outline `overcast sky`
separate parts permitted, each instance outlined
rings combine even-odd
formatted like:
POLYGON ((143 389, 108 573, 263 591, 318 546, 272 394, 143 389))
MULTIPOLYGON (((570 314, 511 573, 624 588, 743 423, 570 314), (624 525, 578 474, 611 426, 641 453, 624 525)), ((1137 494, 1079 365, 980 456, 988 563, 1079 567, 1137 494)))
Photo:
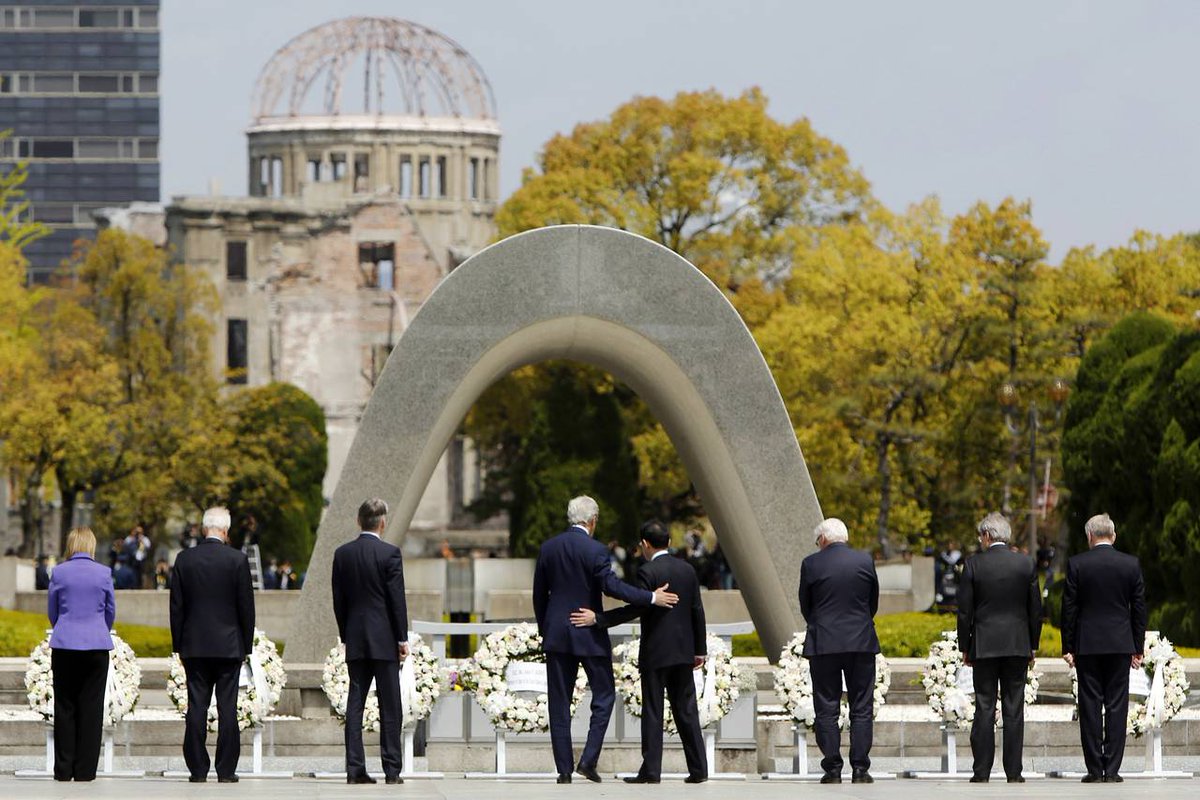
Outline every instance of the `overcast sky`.
POLYGON ((806 2, 782 0, 607 0, 601 3, 558 0, 164 0, 163 27, 163 196, 206 193, 213 178, 225 194, 246 193, 245 137, 255 77, 274 51, 296 35, 333 18, 355 15, 397 16, 432 27, 464 46, 481 63, 493 86, 502 127, 501 194, 507 197, 546 139, 580 121, 599 119, 633 96, 713 88, 732 95, 757 84, 766 92, 776 119, 807 117, 818 131, 844 146, 883 202, 896 209, 934 193, 953 214, 982 199, 993 203, 1008 195, 1033 201, 1036 221, 1052 244, 1055 261, 1072 245, 1120 245, 1137 227, 1164 233, 1200 230, 1197 188, 1200 184, 1200 2, 1090 0, 1021 2, 806 2))

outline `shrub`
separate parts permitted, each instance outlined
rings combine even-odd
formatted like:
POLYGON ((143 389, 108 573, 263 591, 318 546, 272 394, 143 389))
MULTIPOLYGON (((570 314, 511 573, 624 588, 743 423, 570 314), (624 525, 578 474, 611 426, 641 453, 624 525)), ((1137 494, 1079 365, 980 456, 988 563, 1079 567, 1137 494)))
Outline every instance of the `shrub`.
MULTIPOLYGON (((47 617, 40 613, 0 610, 0 657, 27 658, 30 653, 45 636, 50 626, 47 617)), ((138 657, 167 657, 171 651, 170 629, 139 625, 117 623, 115 627, 117 633, 131 646, 138 657)))

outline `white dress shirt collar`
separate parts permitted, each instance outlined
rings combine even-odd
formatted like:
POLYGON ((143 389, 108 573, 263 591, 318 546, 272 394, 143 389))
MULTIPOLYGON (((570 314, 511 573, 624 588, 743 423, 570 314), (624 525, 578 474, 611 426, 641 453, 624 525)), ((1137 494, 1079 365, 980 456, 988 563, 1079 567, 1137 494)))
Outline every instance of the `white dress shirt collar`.
POLYGON ((668 550, 664 549, 656 552, 654 554, 651 558, 650 561, 654 560, 661 556, 668 555, 668 550))
POLYGON ((374 537, 378 539, 382 539, 381 538, 378 533, 373 532, 369 531, 361 531, 359 536, 365 535, 374 537))

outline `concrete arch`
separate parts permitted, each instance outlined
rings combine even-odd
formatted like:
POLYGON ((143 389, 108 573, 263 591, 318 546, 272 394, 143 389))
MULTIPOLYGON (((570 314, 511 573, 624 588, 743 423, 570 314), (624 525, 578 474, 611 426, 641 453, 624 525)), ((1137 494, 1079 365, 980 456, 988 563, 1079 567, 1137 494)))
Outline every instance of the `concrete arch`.
POLYGON ((321 525, 285 653, 290 662, 319 662, 336 639, 329 585, 333 550, 357 531, 353 522, 358 504, 367 496, 385 497, 392 509, 388 538, 402 539, 438 459, 472 404, 493 381, 521 366, 550 359, 571 359, 599 366, 625 382, 643 398, 669 434, 699 492, 735 572, 766 651, 774 658, 800 624, 796 591, 801 558, 813 549, 811 532, 822 517, 818 500, 779 392, 753 338, 725 296, 702 273, 674 252, 632 233, 592 226, 558 226, 531 231, 499 242, 468 260, 442 282, 412 321, 386 365, 367 408, 328 512, 321 525))

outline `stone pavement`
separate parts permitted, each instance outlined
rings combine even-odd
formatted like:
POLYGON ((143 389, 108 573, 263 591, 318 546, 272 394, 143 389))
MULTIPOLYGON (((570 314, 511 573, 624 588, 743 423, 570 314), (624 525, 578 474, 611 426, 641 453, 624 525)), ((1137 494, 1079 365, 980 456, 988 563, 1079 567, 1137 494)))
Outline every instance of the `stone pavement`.
POLYGON ((754 778, 741 782, 712 782, 694 787, 674 780, 655 786, 632 786, 608 779, 599 785, 580 780, 567 787, 543 781, 474 781, 451 779, 433 781, 413 780, 401 786, 350 786, 343 783, 310 779, 274 780, 243 780, 236 785, 211 783, 197 784, 151 777, 139 779, 104 778, 89 784, 62 784, 40 779, 21 779, 3 774, 0 778, 0 798, 7 800, 50 800, 84 798, 91 800, 167 800, 201 798, 252 798, 256 800, 295 800, 299 798, 322 800, 368 800, 399 797, 429 800, 469 800, 519 796, 521 800, 559 800, 577 798, 638 798, 646 800, 678 800, 682 798, 727 798, 736 796, 739 800, 792 800, 801 795, 812 800, 858 798, 866 800, 906 800, 916 794, 936 794, 939 800, 959 800, 963 798, 1018 798, 1068 800, 1075 798, 1118 800, 1122 798, 1195 798, 1200 786, 1198 780, 1127 780, 1124 784, 1095 786, 1061 779, 1031 780, 1022 786, 1011 786, 1003 782, 975 785, 967 783, 901 780, 881 781, 871 785, 842 784, 837 786, 775 782, 754 778))

